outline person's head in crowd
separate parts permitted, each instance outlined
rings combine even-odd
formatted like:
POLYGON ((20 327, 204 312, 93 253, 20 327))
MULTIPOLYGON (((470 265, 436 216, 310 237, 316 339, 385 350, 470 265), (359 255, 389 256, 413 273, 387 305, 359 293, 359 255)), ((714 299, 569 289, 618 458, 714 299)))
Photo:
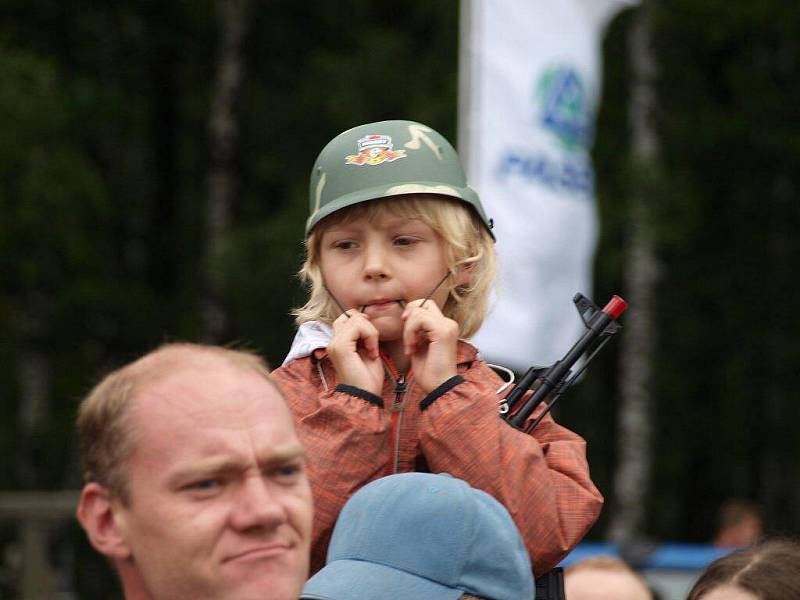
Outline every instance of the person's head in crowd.
POLYGON ((687 600, 794 600, 800 598, 800 544, 786 540, 771 540, 750 548, 733 552, 711 563, 699 578, 688 595, 687 600))
POLYGON ((720 547, 746 547, 757 543, 761 540, 763 533, 763 526, 761 512, 757 504, 753 501, 742 499, 729 499, 722 504, 718 512, 717 529, 713 539, 713 545, 720 547))
POLYGON ((306 478, 304 452, 295 432, 293 418, 278 388, 270 381, 265 363, 254 354, 219 347, 171 343, 115 371, 102 380, 80 404, 78 424, 84 480, 77 515, 93 547, 108 558, 117 571, 127 600, 161 600, 204 599, 253 600, 297 598, 307 576, 312 514, 310 487, 306 478))
POLYGON ((446 474, 406 473, 389 476, 369 483, 354 494, 345 505, 337 521, 329 548, 326 566, 307 582, 301 598, 311 600, 373 600, 377 598, 399 600, 452 600, 474 598, 489 600, 517 600, 534 598, 534 583, 529 556, 518 531, 506 509, 490 495, 446 474))
POLYGON ((565 569, 565 597, 569 600, 651 600, 653 595, 645 580, 620 558, 608 556, 598 556, 584 559, 574 563, 565 569))

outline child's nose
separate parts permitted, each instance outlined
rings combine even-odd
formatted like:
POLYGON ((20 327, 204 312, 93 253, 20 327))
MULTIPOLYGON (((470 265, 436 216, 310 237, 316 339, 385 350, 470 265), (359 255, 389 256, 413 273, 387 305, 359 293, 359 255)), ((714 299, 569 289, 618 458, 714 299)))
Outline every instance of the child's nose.
POLYGON ((391 275, 390 268, 388 262, 387 257, 381 248, 368 248, 365 252, 364 275, 366 279, 388 279, 391 275))

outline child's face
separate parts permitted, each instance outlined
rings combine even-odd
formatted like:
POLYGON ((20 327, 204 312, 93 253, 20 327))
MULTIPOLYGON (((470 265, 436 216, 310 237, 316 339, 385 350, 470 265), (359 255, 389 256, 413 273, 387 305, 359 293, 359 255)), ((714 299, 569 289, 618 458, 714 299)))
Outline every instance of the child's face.
MULTIPOLYGON (((319 256, 323 277, 329 291, 344 309, 355 309, 364 312, 378 330, 381 343, 401 339, 403 328, 401 317, 405 303, 428 296, 448 271, 445 258, 444 242, 432 228, 420 220, 387 215, 371 220, 364 216, 350 223, 332 224, 321 235, 319 256)), ((442 308, 452 286, 462 283, 449 278, 434 293, 430 300, 442 308)))

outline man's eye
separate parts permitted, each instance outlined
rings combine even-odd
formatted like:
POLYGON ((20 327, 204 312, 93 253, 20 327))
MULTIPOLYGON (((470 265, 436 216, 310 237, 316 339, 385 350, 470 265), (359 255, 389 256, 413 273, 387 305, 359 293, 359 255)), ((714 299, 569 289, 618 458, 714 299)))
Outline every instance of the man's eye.
POLYGON ((279 478, 286 479, 292 479, 296 477, 302 473, 302 467, 297 464, 292 464, 290 465, 285 465, 277 468, 274 472, 279 478))
POLYGON ((208 479, 199 480, 190 484, 186 486, 186 489, 194 491, 211 491, 221 487, 222 483, 221 479, 215 478, 210 478, 208 479))

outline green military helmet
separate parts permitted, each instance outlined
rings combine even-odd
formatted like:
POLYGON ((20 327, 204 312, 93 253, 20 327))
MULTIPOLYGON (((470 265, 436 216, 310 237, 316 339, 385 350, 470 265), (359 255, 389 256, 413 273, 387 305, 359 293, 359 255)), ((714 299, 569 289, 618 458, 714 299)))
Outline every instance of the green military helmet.
POLYGON ((459 199, 473 207, 491 235, 492 222, 486 215, 476 191, 468 185, 464 171, 457 153, 448 141, 433 129, 417 122, 401 120, 391 120, 362 125, 341 133, 326 145, 317 158, 310 177, 310 215, 306 224, 306 237, 320 220, 338 210, 365 201, 386 197, 422 193, 439 195, 459 199))

